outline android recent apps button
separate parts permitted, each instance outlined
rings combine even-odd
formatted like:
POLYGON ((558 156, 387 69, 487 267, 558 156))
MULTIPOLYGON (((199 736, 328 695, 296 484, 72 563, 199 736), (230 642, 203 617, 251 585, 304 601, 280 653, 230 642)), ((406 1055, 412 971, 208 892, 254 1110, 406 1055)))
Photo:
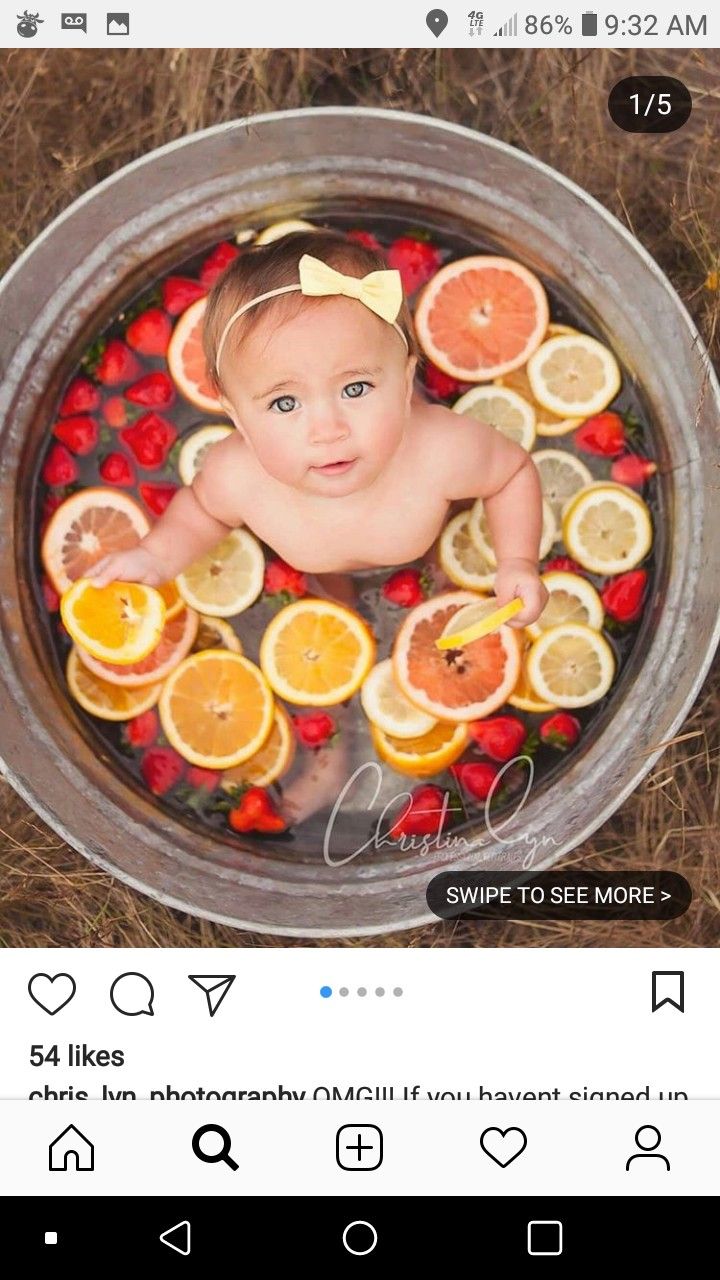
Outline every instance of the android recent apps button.
POLYGON ((439 918, 516 919, 599 920, 670 920, 682 915, 688 908, 692 899, 691 887, 686 879, 677 873, 666 871, 632 871, 600 872, 574 868, 566 871, 527 872, 487 871, 442 872, 429 882, 426 893, 428 906, 439 918))

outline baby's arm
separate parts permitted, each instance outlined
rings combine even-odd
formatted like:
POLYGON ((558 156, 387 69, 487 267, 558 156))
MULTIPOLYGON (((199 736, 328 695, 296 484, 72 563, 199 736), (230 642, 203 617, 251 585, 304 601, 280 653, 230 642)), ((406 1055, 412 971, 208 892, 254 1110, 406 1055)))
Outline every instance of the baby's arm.
POLYGON ((231 530, 242 522, 239 508, 237 475, 224 440, 208 450, 202 470, 190 485, 179 490, 148 534, 133 548, 103 557, 86 574, 97 587, 104 586, 115 580, 141 582, 155 587, 169 581, 221 541, 231 530))
MULTIPOLYGON (((497 563, 494 591, 500 605, 518 596, 524 600, 525 607, 509 624, 518 628, 534 621, 543 610, 549 595, 538 574, 539 547, 542 529, 542 493, 538 471, 526 450, 486 423, 467 419, 446 428, 453 433, 447 440, 448 475, 446 496, 451 499, 482 497, 497 563)), ((448 419, 457 417, 448 412, 448 419)))

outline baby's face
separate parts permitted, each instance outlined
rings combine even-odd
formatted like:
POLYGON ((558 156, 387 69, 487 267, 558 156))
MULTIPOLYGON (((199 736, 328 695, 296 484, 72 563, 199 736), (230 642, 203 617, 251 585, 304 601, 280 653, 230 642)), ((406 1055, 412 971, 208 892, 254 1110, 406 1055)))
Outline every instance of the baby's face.
POLYGON ((409 415, 415 363, 395 329, 356 300, 336 297, 300 311, 298 315, 280 324, 261 321, 242 342, 237 356, 227 355, 222 365, 226 392, 222 403, 267 472, 282 483, 319 495, 341 497, 371 485, 386 467, 401 442, 409 415), (342 462, 351 465, 326 469, 342 462))

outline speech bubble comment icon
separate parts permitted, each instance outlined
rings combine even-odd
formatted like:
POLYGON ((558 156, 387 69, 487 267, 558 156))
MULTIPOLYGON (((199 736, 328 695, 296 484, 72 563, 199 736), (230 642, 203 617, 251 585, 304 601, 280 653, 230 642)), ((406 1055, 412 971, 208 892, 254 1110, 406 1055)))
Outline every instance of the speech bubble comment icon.
POLYGON ((110 1000, 116 1010, 126 1016, 136 1016, 144 1014, 154 1016, 153 1004, 154 998, 154 990, 152 984, 146 976, 137 972, 128 972, 121 975, 114 980, 110 989, 110 1000))

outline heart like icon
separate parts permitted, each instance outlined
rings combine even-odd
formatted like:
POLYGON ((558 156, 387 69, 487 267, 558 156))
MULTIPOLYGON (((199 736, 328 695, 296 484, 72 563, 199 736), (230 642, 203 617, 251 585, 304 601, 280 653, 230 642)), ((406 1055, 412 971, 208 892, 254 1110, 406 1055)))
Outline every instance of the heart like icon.
POLYGON ((32 1000, 51 1016, 57 1013, 71 1001, 76 991, 76 984, 74 978, 65 972, 52 976, 42 973, 33 976, 28 983, 28 992, 32 1000))
POLYGON ((503 1131, 496 1127, 490 1127, 482 1132, 480 1139, 481 1148, 490 1158, 502 1168, 506 1167, 521 1155, 527 1145, 527 1137, 523 1130, 513 1126, 503 1131))

